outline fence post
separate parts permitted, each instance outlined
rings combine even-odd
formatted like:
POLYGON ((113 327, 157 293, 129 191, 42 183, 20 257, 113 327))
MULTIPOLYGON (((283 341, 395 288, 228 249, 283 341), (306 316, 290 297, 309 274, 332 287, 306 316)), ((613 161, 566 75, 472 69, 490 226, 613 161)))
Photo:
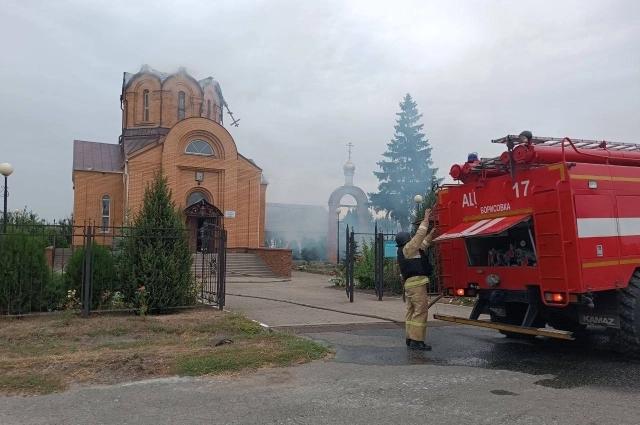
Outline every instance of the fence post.
POLYGON ((86 228, 85 241, 84 261, 83 274, 82 299, 82 318, 87 319, 89 315, 91 300, 92 263, 92 226, 90 225, 86 228))
POLYGON ((378 272, 379 270, 378 264, 379 256, 378 234, 377 227, 377 222, 374 229, 374 239, 373 243, 374 251, 374 283, 375 293, 379 298, 379 281, 380 277, 378 272))
POLYGON ((377 255, 376 260, 377 260, 375 265, 378 279, 375 284, 378 285, 378 298, 380 302, 383 298, 384 282, 384 240, 384 236, 382 232, 378 233, 376 236, 377 255))
POLYGON ((227 231, 223 228, 219 228, 220 236, 220 243, 219 264, 218 268, 219 276, 218 301, 218 307, 220 311, 224 309, 226 293, 226 260, 227 238, 227 231))
POLYGON ((351 246, 350 251, 350 284, 349 297, 350 303, 354 303, 354 275, 355 269, 354 271, 355 261, 355 243, 354 232, 352 228, 351 232, 349 242, 351 246))
POLYGON ((349 257, 350 259, 349 240, 349 225, 347 225, 345 235, 345 258, 344 262, 345 272, 345 290, 348 297, 349 291, 350 269, 350 264, 349 257))

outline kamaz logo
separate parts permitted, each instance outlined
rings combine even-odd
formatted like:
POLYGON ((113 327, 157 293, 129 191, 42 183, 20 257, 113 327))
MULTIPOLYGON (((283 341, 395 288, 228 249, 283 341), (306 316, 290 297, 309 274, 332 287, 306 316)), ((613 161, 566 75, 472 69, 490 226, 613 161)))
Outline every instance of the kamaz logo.
POLYGON ((600 317, 583 315, 583 323, 598 324, 608 326, 614 326, 615 324, 615 319, 613 318, 600 317))

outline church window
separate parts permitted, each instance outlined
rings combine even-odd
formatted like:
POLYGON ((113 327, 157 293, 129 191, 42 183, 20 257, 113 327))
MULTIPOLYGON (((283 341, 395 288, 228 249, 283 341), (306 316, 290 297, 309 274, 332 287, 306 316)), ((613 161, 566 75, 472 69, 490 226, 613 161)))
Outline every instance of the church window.
POLYGON ((187 205, 191 205, 203 199, 208 202, 209 202, 208 196, 205 193, 197 191, 193 192, 188 196, 187 201, 187 205))
POLYGON ((144 90, 143 93, 143 121, 148 123, 149 119, 150 97, 150 95, 149 90, 144 90))
POLYGON ((185 93, 181 91, 180 91, 178 95, 178 119, 179 121, 185 118, 185 93))
POLYGON ((110 220, 110 209, 111 205, 110 203, 111 199, 109 195, 105 195, 102 197, 101 208, 101 218, 102 216, 101 224, 101 228, 102 232, 108 232, 109 228, 110 220))
POLYGON ((186 147, 185 153, 194 155, 215 156, 212 148, 207 142, 200 140, 194 140, 186 147))
POLYGON ((211 100, 208 100, 207 103, 207 118, 211 119, 211 100))

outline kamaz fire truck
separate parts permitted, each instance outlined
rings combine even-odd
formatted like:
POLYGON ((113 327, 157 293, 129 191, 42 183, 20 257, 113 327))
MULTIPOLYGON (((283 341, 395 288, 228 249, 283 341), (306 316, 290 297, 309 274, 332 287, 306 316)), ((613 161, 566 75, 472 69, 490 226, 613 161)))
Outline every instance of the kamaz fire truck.
POLYGON ((479 159, 476 154, 470 154, 466 163, 452 166, 449 175, 459 183, 439 187, 434 215, 438 233, 435 239, 437 266, 441 291, 445 296, 478 297, 469 318, 436 315, 436 319, 492 328, 511 338, 547 337, 573 339, 589 325, 606 326, 612 342, 619 350, 633 354, 640 354, 640 145, 564 138, 536 137, 527 131, 517 136, 510 135, 491 142, 505 145, 506 150, 500 157, 479 159), (491 320, 479 320, 484 313, 491 320))

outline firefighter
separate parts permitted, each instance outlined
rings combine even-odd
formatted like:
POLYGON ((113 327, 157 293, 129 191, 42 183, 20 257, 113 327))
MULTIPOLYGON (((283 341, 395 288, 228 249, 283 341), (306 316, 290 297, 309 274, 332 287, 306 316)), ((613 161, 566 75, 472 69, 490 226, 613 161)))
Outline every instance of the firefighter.
POLYGON ((406 344, 409 348, 419 350, 431 350, 431 346, 425 344, 425 340, 428 310, 428 293, 427 288, 432 270, 432 266, 425 251, 432 241, 435 228, 428 233, 430 210, 427 209, 413 239, 407 231, 400 232, 396 235, 397 257, 404 287, 407 306, 405 325, 406 331, 406 344))

